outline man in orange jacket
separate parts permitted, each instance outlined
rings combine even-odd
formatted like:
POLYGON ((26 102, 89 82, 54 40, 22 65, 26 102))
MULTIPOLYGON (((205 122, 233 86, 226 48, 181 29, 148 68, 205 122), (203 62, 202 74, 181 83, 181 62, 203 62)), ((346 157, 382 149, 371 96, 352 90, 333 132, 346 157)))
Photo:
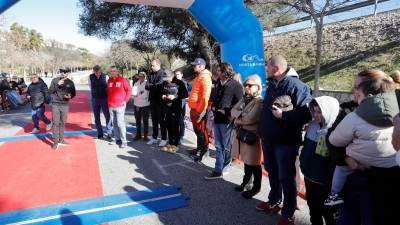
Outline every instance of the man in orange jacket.
POLYGON ((205 68, 206 64, 205 60, 201 58, 197 58, 191 63, 194 67, 194 70, 196 74, 196 78, 193 82, 191 92, 189 96, 188 103, 190 110, 190 117, 193 125, 194 131, 197 137, 197 149, 190 153, 194 156, 194 161, 201 161, 203 157, 208 150, 208 143, 209 145, 208 135, 206 127, 206 112, 211 92, 212 82, 211 78, 212 76, 211 72, 205 68))

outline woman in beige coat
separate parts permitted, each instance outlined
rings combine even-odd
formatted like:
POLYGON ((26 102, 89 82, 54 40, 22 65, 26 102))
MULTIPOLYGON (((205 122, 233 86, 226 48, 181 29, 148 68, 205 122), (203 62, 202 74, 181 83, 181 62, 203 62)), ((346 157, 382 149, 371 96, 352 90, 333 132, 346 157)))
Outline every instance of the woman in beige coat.
POLYGON ((237 157, 244 161, 245 166, 244 167, 245 173, 242 184, 234 189, 241 192, 244 198, 251 198, 259 192, 261 188, 262 170, 261 164, 262 158, 261 142, 258 136, 258 131, 259 119, 262 107, 262 100, 261 93, 262 89, 260 76, 256 75, 248 76, 244 83, 245 95, 243 99, 236 104, 230 112, 236 128, 233 135, 234 139, 232 150, 233 157, 237 157), (237 131, 240 126, 247 131, 257 135, 256 141, 253 145, 244 143, 237 138, 237 131), (251 190, 244 191, 245 186, 248 184, 252 176, 254 177, 253 186, 251 190))

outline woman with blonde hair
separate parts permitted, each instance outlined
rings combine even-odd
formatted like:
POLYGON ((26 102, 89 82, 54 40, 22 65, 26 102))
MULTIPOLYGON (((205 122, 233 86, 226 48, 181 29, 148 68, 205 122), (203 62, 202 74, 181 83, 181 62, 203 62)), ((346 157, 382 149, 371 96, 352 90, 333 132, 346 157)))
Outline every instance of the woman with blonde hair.
POLYGON ((258 134, 260 113, 262 109, 262 100, 261 93, 262 89, 261 78, 257 75, 252 75, 247 77, 243 84, 245 91, 244 98, 235 105, 231 111, 231 115, 235 126, 233 148, 232 147, 234 157, 238 157, 244 161, 244 167, 245 173, 241 185, 237 186, 234 190, 242 192, 242 197, 250 199, 259 192, 261 188, 262 172, 262 168, 261 164, 262 158, 261 141, 258 134), (252 176, 254 177, 253 186, 251 190, 244 191, 245 187, 249 182, 252 176))

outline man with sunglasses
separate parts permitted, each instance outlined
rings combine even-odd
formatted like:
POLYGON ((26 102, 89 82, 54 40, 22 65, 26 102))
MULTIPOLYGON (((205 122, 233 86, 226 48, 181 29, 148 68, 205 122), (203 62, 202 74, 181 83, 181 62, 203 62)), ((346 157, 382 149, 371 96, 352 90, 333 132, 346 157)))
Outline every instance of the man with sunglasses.
POLYGON ((46 125, 46 131, 49 131, 51 129, 52 125, 51 121, 46 117, 45 112, 45 103, 49 103, 50 99, 49 91, 47 86, 43 80, 41 80, 37 74, 32 74, 30 78, 32 83, 28 86, 27 95, 27 99, 31 102, 32 116, 32 120, 34 124, 34 128, 31 132, 32 134, 36 134, 40 132, 39 124, 39 120, 42 120, 46 125))
POLYGON ((52 149, 57 150, 60 145, 68 145, 69 143, 64 140, 64 131, 68 113, 69 111, 69 100, 75 97, 76 91, 74 82, 68 78, 72 70, 68 67, 64 67, 63 69, 60 69, 61 76, 53 79, 50 86, 49 90, 51 95, 52 105, 52 110, 53 132, 53 142, 52 149))

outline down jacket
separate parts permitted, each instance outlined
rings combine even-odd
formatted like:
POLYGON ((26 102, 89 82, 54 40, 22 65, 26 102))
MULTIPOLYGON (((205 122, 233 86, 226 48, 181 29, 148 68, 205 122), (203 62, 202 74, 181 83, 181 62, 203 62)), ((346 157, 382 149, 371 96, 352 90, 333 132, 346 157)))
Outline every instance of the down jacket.
POLYGON ((399 111, 398 104, 394 92, 384 93, 368 97, 362 102, 355 112, 348 114, 332 133, 329 138, 329 141, 334 145, 340 147, 346 146, 346 154, 357 161, 364 165, 383 168, 389 168, 397 165, 395 159, 396 152, 391 143, 393 128, 393 118, 399 111))
POLYGON ((212 75, 211 72, 206 69, 205 69, 198 74, 194 80, 193 83, 191 92, 189 96, 188 103, 190 109, 194 110, 199 114, 203 112, 207 109, 209 100, 210 98, 212 83, 212 78, 211 80, 212 75))

